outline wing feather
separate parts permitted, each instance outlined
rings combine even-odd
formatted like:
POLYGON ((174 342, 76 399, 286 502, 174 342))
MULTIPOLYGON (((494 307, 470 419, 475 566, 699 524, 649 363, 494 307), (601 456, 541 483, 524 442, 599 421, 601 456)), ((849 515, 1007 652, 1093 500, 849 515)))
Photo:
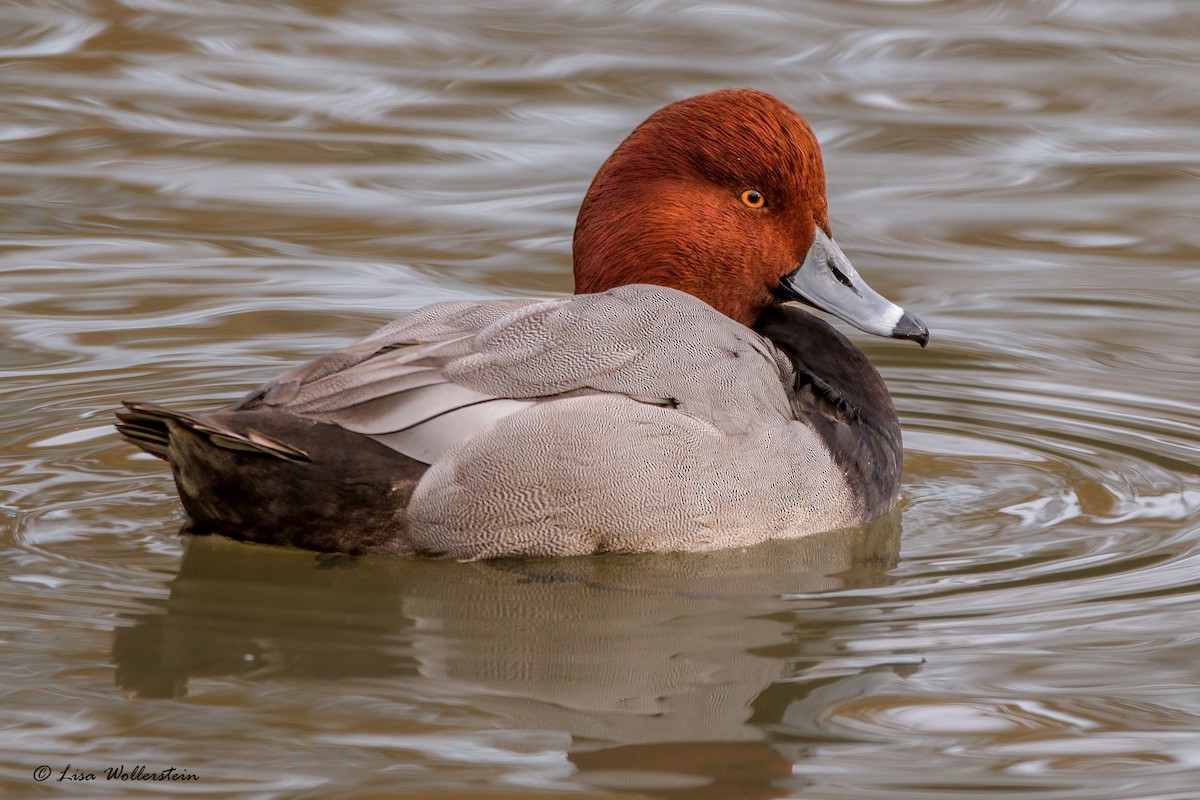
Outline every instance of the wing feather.
POLYGON ((374 436, 375 439, 409 457, 428 464, 432 464, 454 446, 469 439, 488 426, 509 415, 533 407, 537 401, 504 399, 497 399, 466 406, 446 413, 398 432, 374 436))
POLYGON ((405 391, 397 394, 385 395, 372 400, 323 414, 324 418, 352 431, 369 435, 375 435, 397 432, 463 407, 498 399, 493 396, 447 382, 443 382, 405 391))
POLYGON ((424 308, 391 324, 355 344, 302 367, 255 392, 234 408, 272 407, 288 413, 333 424, 373 438, 390 447, 427 463, 503 418, 545 402, 584 395, 612 395, 672 408, 731 430, 739 429, 763 412, 788 407, 770 347, 696 298, 660 287, 630 286, 604 293, 541 301, 497 301, 441 304, 424 308), (766 360, 772 367, 741 369, 766 360))

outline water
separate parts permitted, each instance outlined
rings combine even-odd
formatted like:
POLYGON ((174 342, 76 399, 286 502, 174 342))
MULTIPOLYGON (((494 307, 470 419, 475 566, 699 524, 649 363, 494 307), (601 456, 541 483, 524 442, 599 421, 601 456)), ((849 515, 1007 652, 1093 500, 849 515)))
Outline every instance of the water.
POLYGON ((387 3, 32 0, 3 10, 0 141, 0 538, 0 791, 7 796, 846 798, 1200 798, 1200 445, 1197 377, 1200 137, 1195 91, 1200 8, 1189 2, 915 0, 910 2, 387 3), (592 172, 630 128, 666 101, 740 84, 774 92, 807 115, 825 147, 834 233, 876 289, 922 316, 934 334, 929 350, 857 336, 891 385, 906 433, 906 478, 901 512, 866 531, 715 554, 490 564, 349 560, 177 536, 178 504, 164 468, 118 441, 109 424, 121 397, 206 408, 429 301, 569 292, 570 226, 592 172), (193 774, 186 782, 105 780, 107 766, 193 774))

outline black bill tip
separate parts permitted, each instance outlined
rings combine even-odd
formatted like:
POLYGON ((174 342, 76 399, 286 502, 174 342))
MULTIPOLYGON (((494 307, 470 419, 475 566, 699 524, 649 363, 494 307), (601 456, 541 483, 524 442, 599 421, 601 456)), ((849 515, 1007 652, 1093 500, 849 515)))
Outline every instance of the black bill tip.
POLYGON ((916 317, 906 310, 894 327, 891 336, 898 339, 906 339, 915 341, 923 348, 927 345, 929 338, 928 328, 916 317))

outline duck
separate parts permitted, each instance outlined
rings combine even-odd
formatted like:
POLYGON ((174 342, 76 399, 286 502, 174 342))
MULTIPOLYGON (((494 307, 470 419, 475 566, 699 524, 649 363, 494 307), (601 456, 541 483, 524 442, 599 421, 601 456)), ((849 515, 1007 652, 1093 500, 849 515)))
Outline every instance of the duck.
POLYGON ((440 302, 410 313, 355 343, 303 365, 219 409, 195 412, 127 400, 117 415, 117 431, 141 450, 168 462, 187 518, 186 532, 349 555, 394 555, 468 560, 709 551, 857 526, 888 513, 898 503, 903 454, 900 424, 883 378, 854 342, 808 308, 827 313, 869 334, 927 344, 930 331, 917 317, 870 289, 835 241, 830 227, 823 162, 816 135, 801 115, 775 96, 752 89, 724 89, 673 102, 640 123, 601 165, 582 201, 573 237, 574 294, 560 298, 440 302))

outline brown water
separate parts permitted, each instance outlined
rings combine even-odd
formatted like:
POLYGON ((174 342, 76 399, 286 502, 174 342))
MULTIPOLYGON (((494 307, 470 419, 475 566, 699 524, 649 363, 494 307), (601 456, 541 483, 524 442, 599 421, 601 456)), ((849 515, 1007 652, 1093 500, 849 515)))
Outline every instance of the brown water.
POLYGON ((1200 104, 1200 6, 1188 0, 681 2, 222 2, 218 0, 26 1, 0 10, 0 370, 0 637, 0 793, 7 797, 205 796, 269 798, 494 797, 824 798, 1200 798, 1200 354, 1200 104), (593 170, 631 127, 668 100, 739 84, 771 90, 808 115, 825 147, 835 233, 864 276, 931 325, 931 348, 858 337, 892 386, 907 436, 903 513, 868 530, 704 556, 610 557, 530 564, 468 564, 342 559, 177 536, 178 504, 165 468, 118 441, 109 424, 120 397, 209 407, 410 309, 445 298, 546 295, 569 291, 569 233, 593 170), (195 774, 189 783, 106 781, 102 769, 119 764, 195 774), (66 766, 98 778, 85 784, 56 780, 66 766))

